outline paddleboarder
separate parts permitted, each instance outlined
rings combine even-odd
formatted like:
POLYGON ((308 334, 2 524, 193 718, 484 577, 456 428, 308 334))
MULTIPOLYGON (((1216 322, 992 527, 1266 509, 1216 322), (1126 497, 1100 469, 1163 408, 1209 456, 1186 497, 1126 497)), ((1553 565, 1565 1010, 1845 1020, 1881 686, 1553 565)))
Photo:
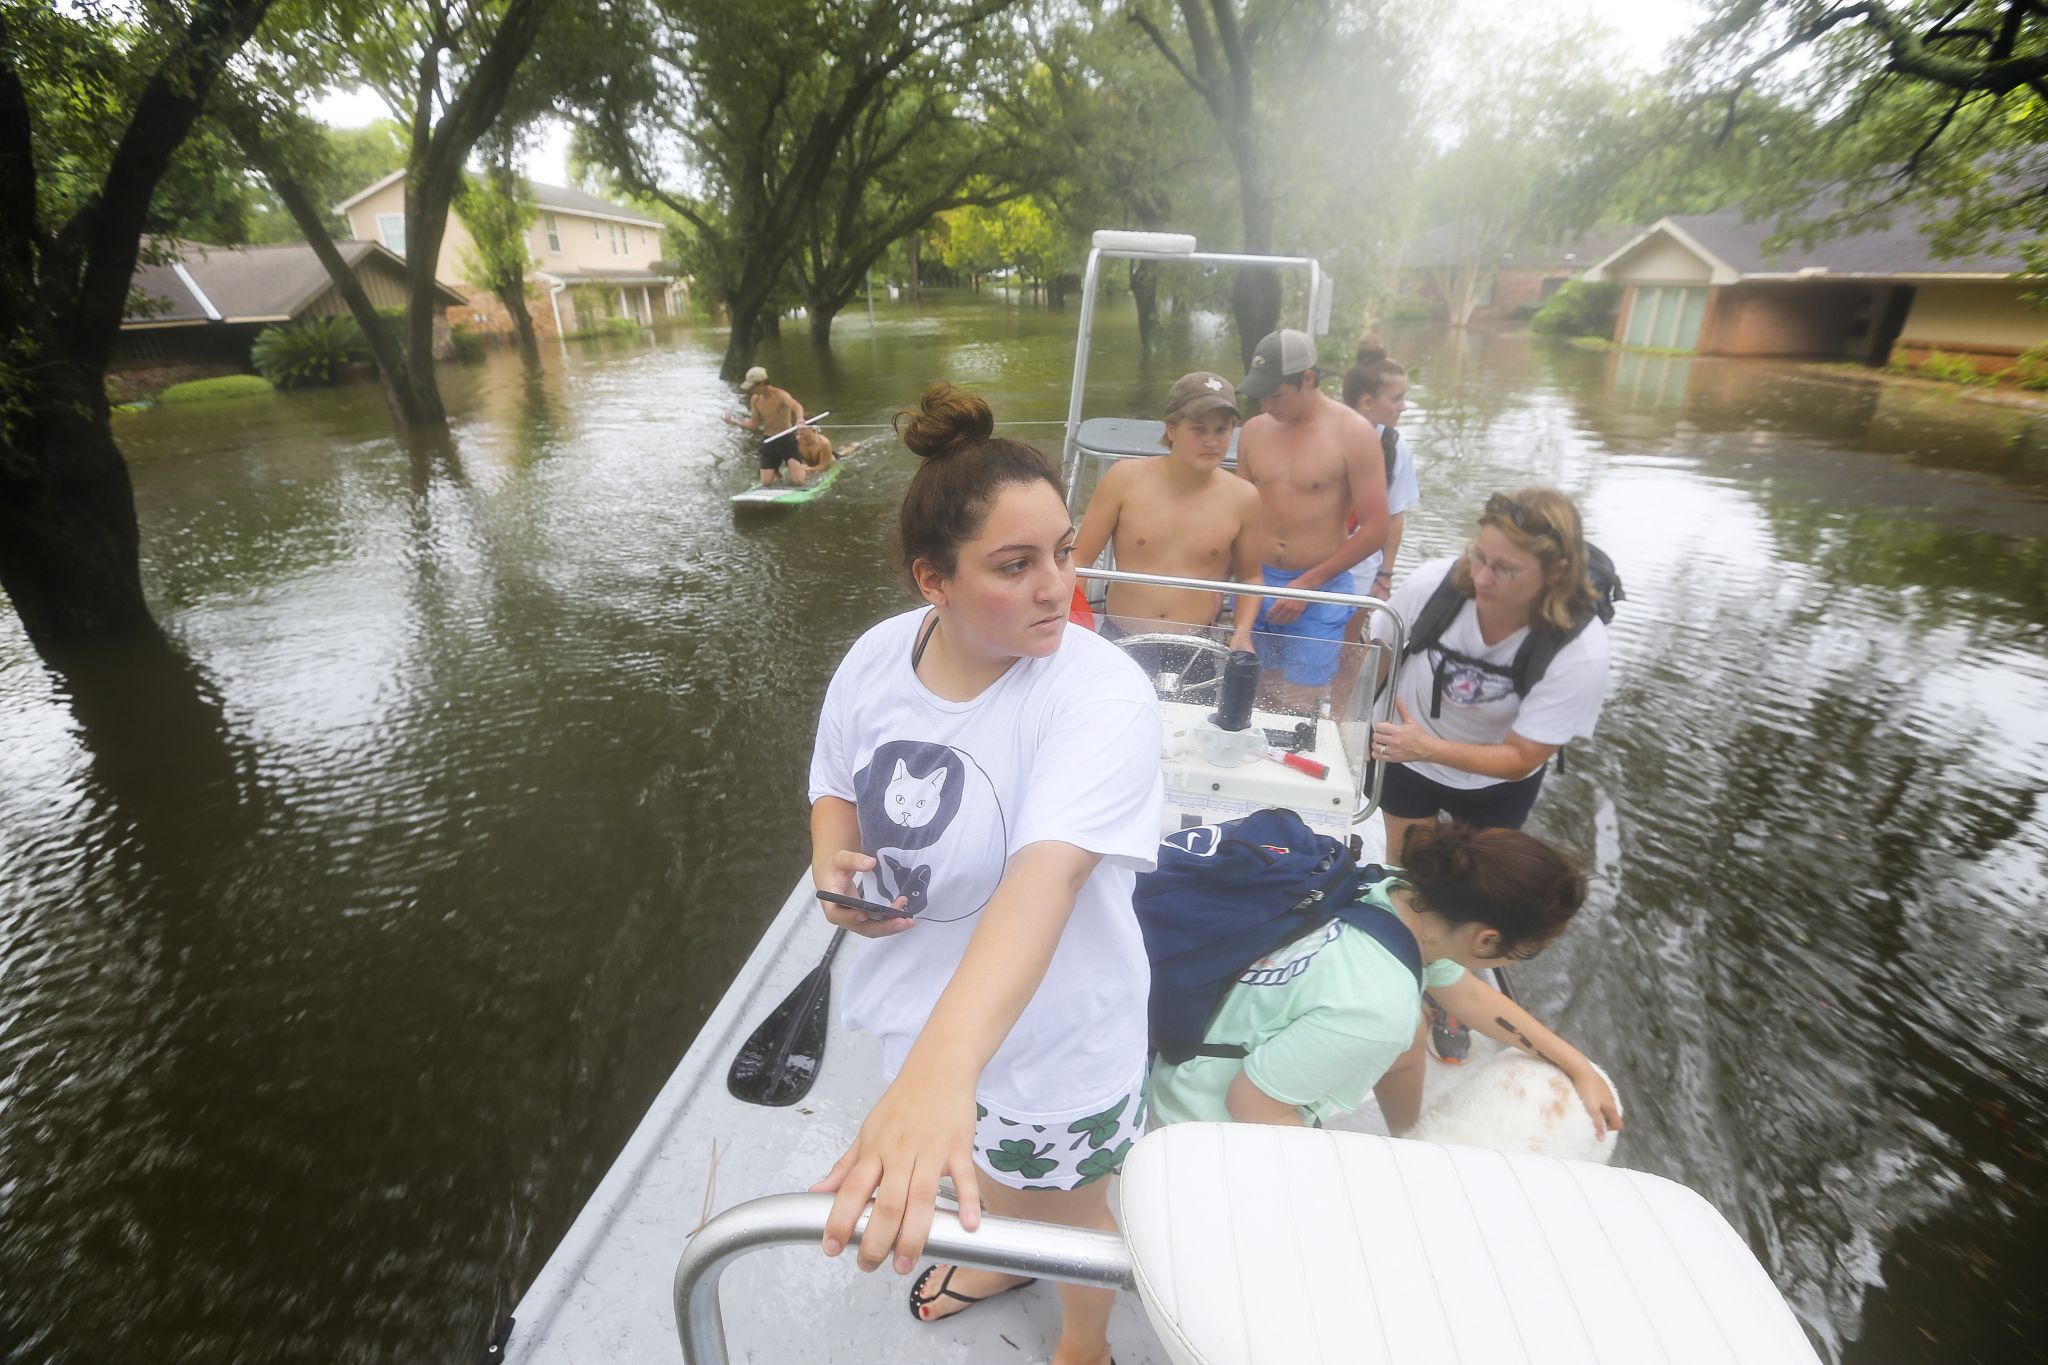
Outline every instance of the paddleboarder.
POLYGON ((821 473, 833 463, 834 455, 830 440, 812 426, 805 426, 804 408, 790 393, 769 383, 765 367, 749 368, 739 388, 747 396, 749 415, 743 419, 724 414, 725 423, 760 433, 764 438, 759 458, 760 485, 771 486, 786 465, 790 482, 802 488, 812 474, 821 473))

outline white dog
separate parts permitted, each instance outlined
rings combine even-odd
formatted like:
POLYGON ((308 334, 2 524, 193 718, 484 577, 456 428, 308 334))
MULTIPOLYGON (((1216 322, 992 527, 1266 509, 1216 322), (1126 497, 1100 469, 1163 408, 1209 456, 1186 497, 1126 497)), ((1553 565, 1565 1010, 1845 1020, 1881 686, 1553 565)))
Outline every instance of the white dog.
POLYGON ((1485 1056, 1475 1045, 1472 1059, 1460 1067, 1447 1067, 1431 1058, 1424 1108, 1409 1138, 1498 1150, 1538 1154, 1605 1164, 1611 1162, 1618 1140, 1614 1131, 1596 1138, 1592 1121, 1569 1078, 1553 1065, 1511 1049, 1497 1048, 1485 1056))

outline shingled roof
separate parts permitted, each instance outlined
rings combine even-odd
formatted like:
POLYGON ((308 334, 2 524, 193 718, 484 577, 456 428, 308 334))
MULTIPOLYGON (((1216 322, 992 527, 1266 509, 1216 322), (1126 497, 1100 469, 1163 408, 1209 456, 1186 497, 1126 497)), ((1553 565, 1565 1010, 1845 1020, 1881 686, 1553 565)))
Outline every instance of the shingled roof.
MULTIPOLYGON (((528 180, 524 183, 540 209, 658 228, 665 226, 661 221, 633 208, 610 201, 578 189, 528 180)), ((402 169, 388 174, 333 206, 335 212, 341 213, 400 179, 404 173, 402 169)))
POLYGON ((1810 247, 1795 243, 1776 255, 1765 252, 1765 243, 1777 229, 1773 220, 1746 220, 1741 210, 1731 209, 1708 214, 1666 217, 1640 232, 1598 262, 1588 277, 1597 278, 1655 235, 1667 236, 1701 257, 1715 272, 1715 283, 1734 283, 1737 279, 1819 275, 1924 277, 1933 276, 2007 276, 2025 267, 2016 249, 2004 247, 1960 257, 1937 257, 1930 243, 1932 220, 1926 212, 1910 209, 1899 211, 1891 227, 1818 241, 1810 247))
MULTIPOLYGON (((293 243, 258 246, 217 246, 187 241, 159 242, 176 253, 170 261, 139 266, 131 286, 146 301, 128 316, 125 324, 162 326, 213 322, 258 323, 289 321, 332 286, 329 277, 308 243, 293 243)), ((405 262, 376 242, 346 240, 335 243, 345 263, 359 273, 369 259, 378 259, 402 275, 405 262)), ((439 286, 444 307, 461 304, 465 297, 444 285, 439 286)))

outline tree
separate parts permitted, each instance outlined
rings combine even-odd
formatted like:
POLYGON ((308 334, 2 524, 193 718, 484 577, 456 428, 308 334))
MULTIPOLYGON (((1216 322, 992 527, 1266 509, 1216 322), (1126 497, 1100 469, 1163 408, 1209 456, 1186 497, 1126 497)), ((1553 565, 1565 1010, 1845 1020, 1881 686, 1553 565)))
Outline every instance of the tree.
MULTIPOLYGON (((273 48, 265 54, 279 89, 299 91, 352 75, 371 85, 406 129, 405 192, 407 286, 402 367, 372 349, 400 425, 445 427, 446 419, 433 364, 434 325, 438 312, 436 273, 448 217, 472 149, 497 120, 557 0, 410 0, 394 7, 339 3, 312 11, 313 25, 288 48, 273 48)), ((274 109, 270 117, 242 122, 237 137, 289 207, 284 181, 297 181, 287 148, 270 140, 278 119, 274 109)), ((325 226, 294 209, 293 216, 354 313, 358 288, 334 251, 320 249, 325 226)), ((259 82, 244 82, 245 105, 254 105, 259 82)), ((578 34, 562 32, 563 45, 580 46, 578 34)))
POLYGON ((271 0, 196 0, 179 12, 144 5, 119 26, 95 8, 13 7, 0 11, 0 226, 0 579, 36 649, 46 657, 66 643, 101 635, 155 631, 140 583, 139 534, 128 472, 111 430, 103 376, 130 302, 130 284, 153 221, 150 202, 200 118, 215 81, 263 21, 271 0), (82 121, 49 113, 85 108, 98 123, 98 139, 65 145, 62 134, 82 121))
POLYGON ((578 133, 586 153, 634 195, 664 204, 694 228, 697 275, 724 300, 732 327, 720 373, 731 381, 740 378, 774 319, 773 300, 787 285, 808 212, 831 187, 839 158, 875 109, 895 98, 891 87, 922 54, 944 47, 955 61, 978 50, 969 37, 1019 0, 659 0, 642 13, 643 32, 613 48, 636 57, 571 94, 586 110, 578 133))
POLYGON ((1653 126, 1664 142, 1724 165, 1762 155, 1767 172, 1740 176, 1745 206, 1777 221, 1783 237, 1814 238, 1888 224, 1901 209, 1923 210, 1933 221, 1935 247, 1956 255, 1997 241, 2018 239, 2038 274, 2048 266, 2048 53, 2048 12, 2031 0, 1864 0, 1825 4, 1815 0, 1717 0, 1676 63, 1678 95, 1653 126))
MULTIPOLYGON (((1141 4, 1129 10, 1130 18, 1208 107, 1236 168, 1242 228, 1242 250, 1267 255, 1273 247, 1276 200, 1267 165, 1272 148, 1255 94, 1255 62, 1285 40, 1311 36, 1321 28, 1327 11, 1292 0, 1246 0, 1241 13, 1237 0, 1173 0, 1187 47, 1185 56, 1168 32, 1141 4)), ((1233 305, 1243 363, 1248 366, 1256 343, 1279 323, 1280 280, 1267 271, 1239 270, 1233 279, 1233 305)))
POLYGON ((538 216, 538 207, 531 189, 512 165, 520 139, 501 128, 485 139, 485 165, 482 174, 467 179, 454 204, 474 244, 464 262, 465 278, 492 289, 513 320, 522 354, 530 363, 539 361, 538 343, 525 295, 529 251, 528 232, 538 216))
MULTIPOLYGON (((318 177, 304 185, 311 202, 320 208, 328 233, 339 238, 351 235, 344 216, 330 212, 331 206, 406 165, 405 130, 389 119, 377 119, 359 128, 334 128, 314 124, 314 134, 324 146, 314 162, 319 168, 318 177)), ((255 243, 277 243, 306 240, 304 234, 276 194, 260 179, 250 215, 246 240, 255 243)))

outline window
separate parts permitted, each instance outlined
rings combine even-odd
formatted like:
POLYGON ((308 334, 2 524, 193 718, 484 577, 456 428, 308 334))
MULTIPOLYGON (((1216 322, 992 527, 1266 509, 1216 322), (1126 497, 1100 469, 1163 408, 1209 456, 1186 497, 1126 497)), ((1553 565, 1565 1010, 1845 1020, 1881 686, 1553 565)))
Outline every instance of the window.
POLYGON ((647 231, 644 227, 639 230, 639 241, 642 248, 647 247, 647 231))
POLYGON ((563 249, 559 229, 559 225, 556 215, 552 213, 545 213, 543 218, 547 239, 549 254, 561 254, 563 249))
POLYGON ((611 224, 611 250, 613 255, 622 255, 627 254, 628 250, 626 233, 623 227, 617 224, 611 224))
POLYGON ((1706 306, 1707 290, 1704 286, 1665 286, 1636 286, 1627 324, 1625 340, 1627 345, 1655 347, 1689 351, 1696 348, 1706 306))
POLYGON ((378 214, 377 219, 377 227, 380 239, 386 248, 401 256, 405 255, 406 245, 405 220, 403 214, 378 214))

